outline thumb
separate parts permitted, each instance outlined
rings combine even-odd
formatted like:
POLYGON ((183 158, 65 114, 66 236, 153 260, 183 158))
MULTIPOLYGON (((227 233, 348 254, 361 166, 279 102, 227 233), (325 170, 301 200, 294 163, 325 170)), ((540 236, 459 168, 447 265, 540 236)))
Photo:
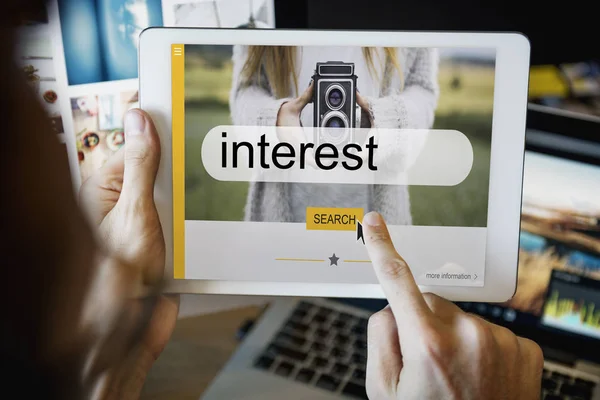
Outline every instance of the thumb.
POLYGON ((314 80, 311 80, 310 84, 309 85, 305 91, 297 98, 297 105, 301 111, 312 99, 313 95, 314 80))
POLYGON ((153 195, 154 185, 158 169, 160 158, 160 142, 154 125, 149 115, 139 109, 133 109, 126 114, 125 121, 124 172, 122 193, 124 197, 136 199, 141 198, 151 198, 153 195))

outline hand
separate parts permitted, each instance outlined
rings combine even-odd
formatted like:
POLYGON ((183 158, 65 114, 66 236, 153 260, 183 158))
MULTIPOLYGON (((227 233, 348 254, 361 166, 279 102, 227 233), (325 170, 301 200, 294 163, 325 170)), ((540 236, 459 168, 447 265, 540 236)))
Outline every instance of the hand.
POLYGON ((366 387, 369 399, 539 399, 543 364, 542 352, 534 342, 516 336, 506 328, 494 325, 476 316, 465 313, 452 303, 432 294, 422 294, 418 288, 407 264, 395 250, 383 219, 377 213, 370 213, 364 217, 365 242, 377 276, 390 305, 371 317, 368 326, 368 353, 366 387))
MULTIPOLYGON (((291 144, 299 155, 301 143, 309 143, 301 124, 300 117, 302 111, 307 104, 311 102, 313 95, 314 81, 312 80, 304 92, 298 97, 292 100, 283 103, 279 110, 276 123, 277 128, 277 136, 279 141, 291 144), (284 129, 288 127, 294 129, 284 129)), ((314 150, 309 148, 306 152, 306 163, 312 167, 317 168, 314 158, 314 150)))
POLYGON ((289 101, 284 102, 280 107, 277 117, 276 125, 279 127, 301 127, 300 116, 302 111, 307 104, 311 102, 313 94, 314 81, 312 80, 304 92, 298 97, 289 101))
MULTIPOLYGON (((369 125, 364 127, 368 128, 370 127, 374 127, 374 122, 370 107, 370 105, 366 98, 361 95, 360 94, 357 89, 356 94, 356 99, 357 103, 360 107, 360 108, 363 113, 364 114, 368 116, 368 119, 369 125)), ((361 126, 358 128, 363 128, 362 127, 364 120, 365 119, 361 118, 361 126)))
MULTIPOLYGON (((153 123, 149 116, 141 110, 131 110, 125 116, 125 131, 126 139, 124 147, 117 153, 95 174, 83 184, 80 194, 82 204, 92 222, 99 226, 99 232, 110 252, 131 265, 140 266, 143 279, 148 284, 159 282, 163 277, 165 261, 165 245, 161 226, 154 201, 154 185, 160 158, 160 142, 153 123)), ((178 299, 160 296, 139 349, 126 363, 127 367, 113 369, 106 385, 108 392, 106 396, 118 398, 138 398, 146 375, 152 364, 162 352, 172 333, 178 315, 178 299)))

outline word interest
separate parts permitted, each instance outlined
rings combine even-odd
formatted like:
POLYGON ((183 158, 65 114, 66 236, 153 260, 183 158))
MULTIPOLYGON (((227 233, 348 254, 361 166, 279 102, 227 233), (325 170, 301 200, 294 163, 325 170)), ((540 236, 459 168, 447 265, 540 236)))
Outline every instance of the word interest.
MULTIPOLYGON (((345 170, 354 171, 363 167, 364 160, 359 154, 363 151, 362 146, 355 143, 349 143, 343 146, 341 150, 331 143, 323 143, 316 147, 313 143, 300 143, 299 154, 291 143, 282 142, 273 146, 271 150, 271 157, 272 165, 276 168, 284 170, 292 168, 296 164, 296 159, 299 155, 299 169, 306 169, 307 153, 308 149, 314 149, 314 162, 321 170, 331 170, 341 165, 345 170)), ((244 141, 239 142, 233 141, 231 145, 232 158, 231 163, 231 168, 238 168, 241 151, 247 152, 248 158, 248 168, 254 168, 255 149, 252 143, 244 141)), ((265 135, 262 135, 257 145, 259 149, 259 160, 260 168, 267 169, 271 168, 267 156, 270 145, 266 140, 265 135)), ((369 169, 376 172, 377 168, 374 164, 374 151, 378 146, 371 137, 365 147, 368 151, 367 163, 369 169)), ((222 141, 222 168, 228 168, 227 142, 222 141)), ((222 138, 226 138, 228 133, 222 132, 222 138)))

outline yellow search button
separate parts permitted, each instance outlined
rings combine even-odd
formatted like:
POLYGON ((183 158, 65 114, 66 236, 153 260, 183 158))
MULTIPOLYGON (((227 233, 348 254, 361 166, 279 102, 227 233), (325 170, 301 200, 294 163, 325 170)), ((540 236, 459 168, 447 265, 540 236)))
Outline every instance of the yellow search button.
POLYGON ((356 229, 356 221, 362 221, 364 210, 361 208, 333 208, 307 207, 306 212, 306 230, 329 230, 352 231, 356 229))

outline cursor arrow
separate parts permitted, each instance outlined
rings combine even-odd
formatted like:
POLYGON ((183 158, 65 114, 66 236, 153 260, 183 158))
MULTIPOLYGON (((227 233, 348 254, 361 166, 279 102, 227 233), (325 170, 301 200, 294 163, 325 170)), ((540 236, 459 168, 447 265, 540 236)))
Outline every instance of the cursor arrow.
POLYGON ((356 240, 362 240, 362 243, 365 244, 362 225, 361 223, 357 221, 356 224, 356 230, 357 236, 356 240))

